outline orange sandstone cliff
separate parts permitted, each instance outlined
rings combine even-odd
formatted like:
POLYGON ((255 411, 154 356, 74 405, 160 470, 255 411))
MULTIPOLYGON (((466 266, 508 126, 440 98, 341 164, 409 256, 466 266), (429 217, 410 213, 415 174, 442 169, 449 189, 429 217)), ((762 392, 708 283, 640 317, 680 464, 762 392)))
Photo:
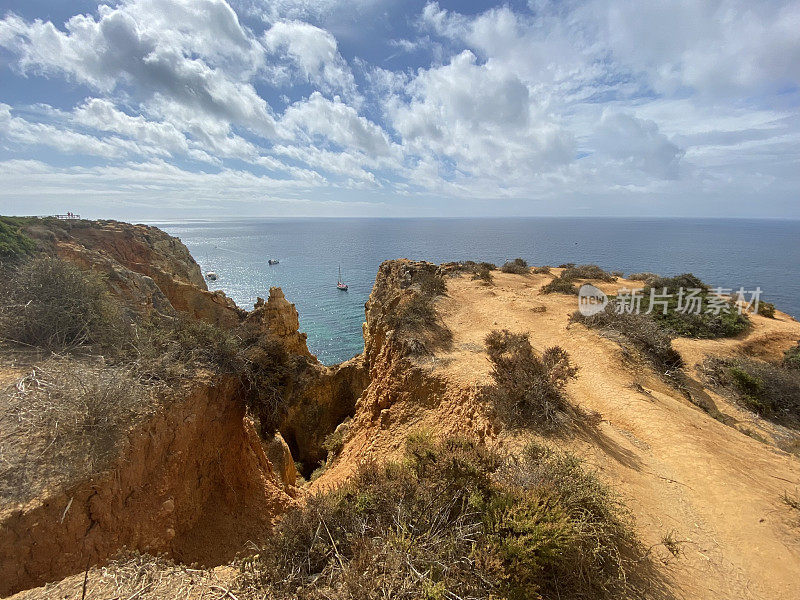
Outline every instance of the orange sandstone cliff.
MULTIPOLYGON (((80 597, 86 564, 101 564, 122 546, 167 554, 183 562, 212 567, 226 563, 251 540, 267 534, 272 521, 309 493, 336 487, 353 473, 360 463, 398 457, 409 434, 464 435, 514 456, 527 437, 499 420, 482 392, 492 379, 483 340, 495 328, 528 334, 537 351, 556 344, 566 349, 580 370, 566 392, 591 419, 568 435, 544 441, 566 447, 583 458, 621 497, 634 515, 638 534, 657 560, 666 584, 659 597, 792 599, 800 596, 800 531, 796 512, 781 499, 800 487, 799 459, 777 442, 798 435, 757 417, 707 385, 698 370, 707 356, 777 356, 800 339, 800 323, 779 311, 774 320, 753 314, 751 330, 735 338, 716 340, 676 339, 674 345, 684 360, 685 385, 679 387, 615 339, 570 321, 576 297, 539 292, 558 273, 517 275, 495 272, 492 286, 431 263, 396 260, 381 264, 365 313, 363 354, 338 366, 324 367, 309 352, 294 308, 276 288, 248 314, 220 294, 208 293, 193 260, 179 243, 148 227, 102 222, 53 235, 40 234, 61 258, 107 273, 112 286, 127 303, 160 311, 179 311, 227 328, 247 320, 278 338, 290 352, 306 361, 305 379, 274 440, 260 440, 230 381, 199 378, 162 412, 133 429, 110 473, 40 496, 24 506, 5 506, 0 513, 0 595, 67 577, 59 586, 23 592, 23 598, 80 597), (431 275, 444 275, 446 286, 435 298, 436 327, 412 336, 397 326, 396 314, 417 301, 431 275), (324 473, 300 489, 295 460, 305 474, 324 463, 324 473), (342 438, 340 448, 330 452, 323 443, 333 431, 342 438), (668 551, 664 539, 675 540, 681 549, 677 556, 668 551)), ((200 570, 193 576, 217 597, 227 596, 220 571, 200 570)), ((93 569, 88 576, 102 584, 102 572, 93 569)), ((612 284, 592 282, 611 293, 612 284)))

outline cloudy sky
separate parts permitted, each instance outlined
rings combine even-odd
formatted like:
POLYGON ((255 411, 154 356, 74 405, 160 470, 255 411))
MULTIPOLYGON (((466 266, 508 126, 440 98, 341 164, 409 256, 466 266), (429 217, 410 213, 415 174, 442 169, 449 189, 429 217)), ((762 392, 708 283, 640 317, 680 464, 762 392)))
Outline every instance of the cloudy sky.
POLYGON ((126 0, 118 2, 3 0, 0 15, 0 214, 43 214, 71 210, 85 215, 143 219, 290 215, 393 216, 419 215, 744 216, 800 218, 800 1, 742 0, 535 0, 504 3, 408 0, 126 0))

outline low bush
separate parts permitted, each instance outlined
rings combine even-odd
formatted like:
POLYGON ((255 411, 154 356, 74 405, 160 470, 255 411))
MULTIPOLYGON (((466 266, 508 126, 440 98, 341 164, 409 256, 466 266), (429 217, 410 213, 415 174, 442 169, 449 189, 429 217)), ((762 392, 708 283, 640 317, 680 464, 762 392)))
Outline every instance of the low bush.
POLYGON ((534 274, 551 274, 551 267, 549 266, 540 266, 538 267, 533 267, 532 272, 534 274))
POLYGON ((507 460, 467 440, 450 438, 437 443, 424 437, 408 442, 403 463, 363 464, 352 479, 336 490, 313 496, 305 505, 286 514, 256 557, 241 562, 236 589, 239 597, 358 599, 533 598, 612 598, 640 596, 633 565, 647 565, 645 555, 632 532, 627 514, 611 492, 583 469, 575 458, 532 445, 516 463, 507 460))
POLYGON ((579 291, 571 279, 558 276, 540 288, 540 293, 546 294, 557 293, 573 295, 578 295, 579 291))
POLYGON ((775 305, 772 303, 761 301, 758 305, 757 313, 762 316, 769 318, 775 318, 775 305))
POLYGON ((784 355, 783 364, 785 367, 795 369, 800 369, 800 340, 795 346, 787 350, 784 355))
POLYGON ((493 283, 493 279, 492 270, 496 268, 493 264, 489 263, 479 263, 476 267, 472 279, 475 280, 480 280, 487 285, 493 283))
POLYGON ((597 265, 591 264, 566 267, 560 276, 564 279, 570 280, 581 279, 589 279, 607 282, 614 282, 617 278, 613 275, 605 271, 597 265))
POLYGON ((12 270, 0 295, 0 336, 9 341, 56 351, 91 345, 112 346, 123 325, 121 314, 109 296, 105 282, 100 275, 54 258, 44 257, 28 260, 12 270))
POLYGON ((646 272, 639 273, 634 273, 630 274, 627 278, 628 280, 637 281, 649 282, 649 281, 657 279, 658 275, 652 273, 646 272))
POLYGON ((665 290, 670 296, 667 300, 666 314, 661 306, 656 306, 651 314, 653 318, 661 327, 678 336, 707 339, 738 336, 749 328, 751 322, 745 313, 740 314, 732 301, 725 302, 718 315, 707 311, 708 301, 711 296, 709 287, 693 274, 688 273, 672 277, 657 277, 648 281, 646 286, 641 293, 643 297, 643 305, 647 304, 651 295, 651 288, 656 295, 663 294, 665 290), (679 291, 684 290, 684 298, 682 302, 686 304, 685 295, 689 289, 698 289, 701 306, 700 312, 689 310, 683 312, 679 310, 679 291))
POLYGON ((577 311, 571 316, 571 322, 579 322, 588 327, 599 329, 622 342, 630 345, 637 351, 662 374, 669 375, 683 366, 683 361, 680 355, 672 346, 670 334, 662 329, 649 315, 639 314, 618 314, 614 309, 613 305, 608 305, 606 309, 594 315, 586 316, 577 311))
POLYGON ((340 453, 344 446, 351 419, 349 418, 344 421, 332 432, 325 437, 321 446, 328 452, 328 460, 340 453))
POLYGON ((711 358, 704 363, 704 374, 711 383, 728 391, 741 405, 766 419, 785 426, 800 429, 800 372, 784 364, 776 364, 745 358, 729 359, 711 358))
POLYGON ((486 337, 485 346, 491 363, 494 386, 489 392, 501 416, 513 424, 527 426, 546 431, 556 430, 570 421, 575 412, 565 396, 564 388, 568 381, 575 378, 578 370, 570 360, 567 352, 558 346, 545 350, 541 357, 536 355, 526 334, 515 334, 505 330, 494 330, 486 337))
POLYGON ((728 337, 733 337, 742 333, 750 327, 750 320, 744 313, 740 314, 732 305, 728 307, 728 311, 717 314, 703 312, 697 313, 684 313, 677 311, 677 299, 671 299, 668 304, 667 313, 663 314, 657 308, 652 314, 653 319, 663 328, 678 336, 705 339, 712 339, 728 337))
POLYGON ((528 274, 530 270, 527 263, 523 258, 518 258, 506 262, 499 268, 503 273, 520 274, 528 274))
POLYGON ((156 316, 136 325, 130 340, 131 350, 122 360, 134 365, 143 378, 173 385, 188 376, 193 376, 197 369, 207 369, 219 374, 226 374, 236 378, 241 386, 240 396, 257 421, 262 435, 267 436, 272 434, 286 415, 294 393, 299 393, 306 364, 302 358, 289 353, 277 338, 254 325, 246 323, 234 330, 226 330, 182 315, 174 318, 156 316))
POLYGON ((394 309, 387 316, 387 326, 397 331, 410 354, 426 354, 438 348, 447 348, 452 343, 452 333, 441 321, 436 313, 435 304, 438 297, 446 293, 446 285, 443 277, 438 271, 420 270, 413 273, 411 286, 403 291, 394 309))
POLYGON ((35 242, 24 233, 15 219, 7 217, 0 217, 0 261, 7 260, 14 260, 32 254, 36 248, 35 242))
POLYGON ((573 263, 568 263, 559 267, 564 269, 560 275, 541 288, 540 292, 545 294, 556 293, 574 295, 578 295, 579 291, 575 281, 579 279, 587 279, 598 280, 606 282, 612 282, 616 281, 616 277, 608 273, 596 265, 589 264, 577 266, 573 263))

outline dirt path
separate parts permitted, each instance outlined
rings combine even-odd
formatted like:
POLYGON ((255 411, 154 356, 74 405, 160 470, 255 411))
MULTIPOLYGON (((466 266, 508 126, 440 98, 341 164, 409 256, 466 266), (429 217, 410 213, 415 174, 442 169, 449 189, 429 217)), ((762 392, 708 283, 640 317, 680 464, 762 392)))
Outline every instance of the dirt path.
MULTIPOLYGON (((600 413, 602 420, 596 429, 567 442, 618 490, 634 513, 642 538, 663 559, 678 598, 800 599, 800 516, 782 501, 782 493, 800 488, 800 460, 717 421, 688 402, 681 393, 664 383, 651 370, 626 358, 617 344, 580 325, 569 326, 568 317, 577 307, 576 298, 563 295, 538 295, 538 288, 551 278, 545 275, 527 277, 495 273, 495 286, 485 287, 467 278, 448 279, 448 296, 437 307, 454 335, 453 351, 437 356, 438 370, 467 388, 489 377, 489 365, 482 343, 489 330, 501 328, 528 333, 533 345, 540 351, 552 345, 564 346, 580 369, 578 379, 569 385, 569 393, 586 409, 600 413), (675 559, 660 542, 668 535, 681 542, 682 553, 675 559)), ((753 331, 741 339, 720 341, 679 340, 675 345, 692 369, 707 353, 776 356, 800 337, 800 324, 781 314, 778 321, 755 316, 753 331)), ((741 411, 714 395, 724 412, 741 416, 741 411)))

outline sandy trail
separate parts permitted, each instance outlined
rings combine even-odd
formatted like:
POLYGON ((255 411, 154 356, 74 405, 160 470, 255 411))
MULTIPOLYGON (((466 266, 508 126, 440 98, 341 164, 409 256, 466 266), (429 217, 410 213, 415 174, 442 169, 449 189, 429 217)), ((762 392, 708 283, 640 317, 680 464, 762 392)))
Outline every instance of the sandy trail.
MULTIPOLYGON (((482 342, 489 330, 501 328, 528 333, 534 347, 541 351, 552 345, 564 346, 580 369, 579 376, 567 390, 586 409, 600 413, 602 419, 596 428, 567 442, 617 489, 633 512, 642 538, 664 561, 677 596, 687 598, 735 598, 792 599, 800 597, 800 526, 797 514, 780 499, 784 492, 800 489, 800 462, 797 458, 760 442, 716 420, 688 402, 681 393, 664 383, 646 366, 632 362, 614 342, 580 325, 568 325, 569 316, 577 307, 576 298, 563 295, 539 295, 538 288, 551 279, 548 275, 520 276, 495 273, 495 286, 482 286, 466 277, 448 279, 448 297, 439 302, 439 312, 454 334, 453 351, 437 355, 438 370, 464 388, 489 379, 489 365, 482 342), (674 559, 659 542, 669 533, 682 542, 683 554, 674 559)), ((675 345, 687 362, 689 375, 706 354, 779 356, 783 350, 800 339, 800 324, 782 314, 777 321, 754 316, 754 331, 738 339, 718 341, 678 340, 675 345)), ((724 412, 741 419, 744 413, 718 396, 711 395, 724 412)))

